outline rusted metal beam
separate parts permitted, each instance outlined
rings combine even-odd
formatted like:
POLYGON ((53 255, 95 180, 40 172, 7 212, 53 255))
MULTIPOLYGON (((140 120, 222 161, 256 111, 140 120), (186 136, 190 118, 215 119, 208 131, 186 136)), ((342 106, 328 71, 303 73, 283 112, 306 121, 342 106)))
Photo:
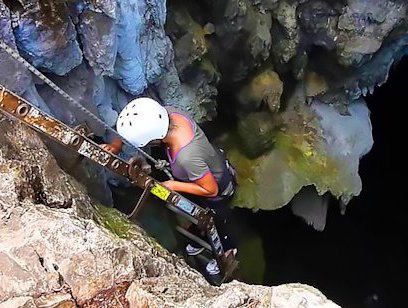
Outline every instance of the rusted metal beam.
MULTIPOLYGON (((134 185, 143 189, 144 191, 133 212, 137 212, 143 205, 148 195, 151 194, 164 201, 167 207, 174 212, 184 217, 191 222, 197 225, 200 230, 206 233, 207 238, 212 249, 213 254, 217 261, 225 279, 231 276, 233 272, 237 267, 238 263, 232 254, 226 256, 218 233, 210 209, 205 209, 187 199, 183 196, 167 188, 153 178, 149 176, 135 163, 125 161, 118 156, 105 150, 89 138, 90 132, 82 127, 72 128, 60 121, 48 115, 22 98, 0 85, 0 109, 3 113, 19 120, 33 129, 45 135, 67 147, 75 151, 82 156, 87 158, 109 169, 119 175, 125 177, 134 185)), ((132 216, 137 213, 132 213, 132 216)))

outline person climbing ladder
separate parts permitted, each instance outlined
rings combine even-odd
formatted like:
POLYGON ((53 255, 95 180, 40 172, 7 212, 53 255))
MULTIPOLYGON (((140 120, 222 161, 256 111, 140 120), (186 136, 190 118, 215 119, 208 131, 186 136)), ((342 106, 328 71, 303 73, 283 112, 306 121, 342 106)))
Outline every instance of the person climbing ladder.
MULTIPOLYGON (((151 98, 144 97, 135 99, 128 103, 118 116, 116 127, 119 134, 136 147, 143 147, 147 145, 164 145, 173 175, 176 180, 169 180, 162 183, 166 187, 182 194, 188 194, 190 199, 213 210, 215 214, 214 219, 225 251, 236 254, 236 245, 228 225, 230 210, 226 200, 232 197, 236 189, 235 170, 228 161, 223 151, 214 145, 210 143, 203 131, 195 121, 185 113, 173 107, 164 107, 151 98)), ((116 154, 120 152, 123 144, 121 140, 116 138, 111 143, 100 145, 106 150, 116 154)), ((210 260, 206 267, 207 272, 211 275, 215 275, 220 272, 216 260, 210 260)), ((189 243, 186 247, 186 253, 191 256, 199 255, 204 249, 189 243)))

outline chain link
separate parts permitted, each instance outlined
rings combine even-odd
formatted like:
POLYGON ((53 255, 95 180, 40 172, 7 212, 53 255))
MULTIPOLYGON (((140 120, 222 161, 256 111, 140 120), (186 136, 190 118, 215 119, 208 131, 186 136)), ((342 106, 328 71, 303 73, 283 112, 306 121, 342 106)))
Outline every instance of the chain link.
POLYGON ((101 120, 95 115, 76 101, 64 91, 32 65, 22 57, 21 57, 19 53, 11 48, 0 39, 0 47, 9 55, 14 59, 20 63, 31 72, 43 81, 54 90, 58 93, 64 98, 72 105, 80 110, 92 119, 102 126, 108 131, 112 133, 116 136, 120 138, 123 142, 131 148, 135 149, 153 163, 156 168, 162 171, 171 179, 173 178, 170 172, 167 168, 168 166, 168 162, 164 160, 157 160, 141 149, 135 147, 128 141, 118 134, 118 132, 108 125, 101 120))

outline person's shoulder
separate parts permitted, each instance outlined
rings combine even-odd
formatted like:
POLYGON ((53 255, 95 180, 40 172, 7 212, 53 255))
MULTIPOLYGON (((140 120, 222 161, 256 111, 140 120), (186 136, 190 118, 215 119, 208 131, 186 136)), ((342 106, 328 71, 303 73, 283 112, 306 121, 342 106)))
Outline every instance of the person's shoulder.
POLYGON ((194 146, 194 142, 191 142, 188 144, 178 153, 177 158, 178 159, 180 163, 188 161, 191 161, 200 160, 201 156, 200 152, 196 146, 194 146))

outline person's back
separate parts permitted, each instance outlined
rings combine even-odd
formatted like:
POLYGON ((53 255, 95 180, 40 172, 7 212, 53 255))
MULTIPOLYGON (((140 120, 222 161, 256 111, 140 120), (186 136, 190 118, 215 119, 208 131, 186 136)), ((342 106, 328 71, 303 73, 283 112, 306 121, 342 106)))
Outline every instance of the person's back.
MULTIPOLYGON (((176 114, 182 116, 189 123, 189 127, 192 131, 192 138, 172 157, 167 148, 166 150, 172 171, 174 177, 183 182, 193 182, 201 178, 206 175, 206 173, 211 172, 216 180, 219 186, 223 186, 223 174, 225 171, 225 158, 222 152, 218 148, 211 144, 199 125, 185 113, 173 107, 165 107, 171 117, 176 114)), ((225 187, 219 187, 220 193, 224 191, 225 187)))

